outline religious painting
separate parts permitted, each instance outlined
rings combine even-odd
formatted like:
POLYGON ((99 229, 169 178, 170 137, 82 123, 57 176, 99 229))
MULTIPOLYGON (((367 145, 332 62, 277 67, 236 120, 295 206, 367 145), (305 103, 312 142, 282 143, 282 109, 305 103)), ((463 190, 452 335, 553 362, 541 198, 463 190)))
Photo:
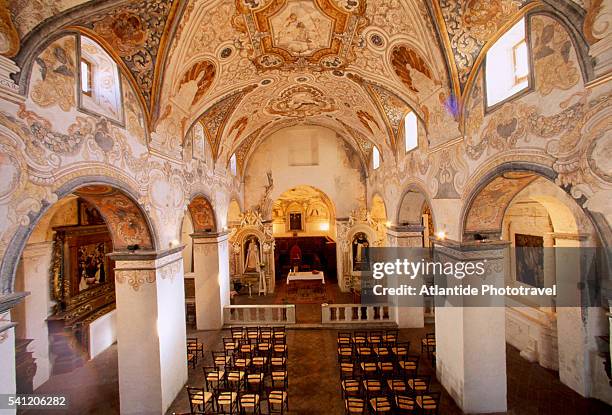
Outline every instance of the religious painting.
POLYGON ((78 293, 90 288, 104 284, 107 280, 107 275, 109 271, 108 266, 108 260, 106 259, 107 249, 105 242, 102 242, 89 244, 78 246, 77 257, 77 261, 78 293))
POLYGON ((258 273, 261 262, 261 245, 259 240, 256 236, 252 235, 245 240, 243 247, 244 258, 244 262, 243 273, 258 273))
POLYGON ((324 14, 310 1, 295 1, 293 2, 288 2, 286 7, 279 13, 270 19, 270 25, 272 29, 274 46, 286 50, 295 55, 311 55, 317 50, 330 47, 332 38, 332 28, 333 24, 332 19, 324 14))
POLYGON ((292 231, 299 231, 303 230, 302 221, 302 213, 300 212, 290 212, 289 215, 289 230, 292 231))
POLYGON ((80 198, 78 200, 78 219, 80 225, 100 225, 105 224, 104 219, 97 208, 96 208, 84 200, 80 198))
POLYGON ((213 208, 206 198, 199 196, 192 200, 188 207, 192 219, 193 227, 195 232, 214 232, 216 228, 215 224, 213 208))
POLYGON ((515 234, 516 281, 540 288, 544 287, 544 258, 543 237, 523 234, 515 234))
POLYGON ((369 242, 366 234, 362 232, 359 232, 354 235, 352 242, 352 261, 353 271, 367 271, 370 269, 369 264, 369 253, 368 255, 369 242))

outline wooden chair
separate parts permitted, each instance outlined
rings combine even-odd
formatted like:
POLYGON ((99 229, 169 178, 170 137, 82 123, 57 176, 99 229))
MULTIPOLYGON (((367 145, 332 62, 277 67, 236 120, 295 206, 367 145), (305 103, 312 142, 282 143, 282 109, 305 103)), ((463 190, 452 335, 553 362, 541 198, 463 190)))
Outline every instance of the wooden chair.
POLYGON ((230 391, 240 392, 245 386, 245 371, 232 369, 226 373, 226 385, 230 391))
POLYGON ((190 406, 191 414, 203 414, 214 409, 213 406, 213 392, 206 391, 202 388, 198 388, 187 386, 186 389, 187 389, 190 406))
POLYGON ((375 331, 370 331, 367 336, 367 343, 373 347, 380 346, 383 341, 383 332, 378 330, 373 330, 375 331))
POLYGON ((225 373, 223 370, 219 370, 215 367, 203 367, 204 377, 205 386, 207 391, 216 393, 225 386, 225 373))
POLYGON ((238 346, 238 342, 236 339, 232 338, 223 338, 224 350, 227 355, 232 356, 236 351, 238 346))
POLYGON ((240 340, 244 338, 245 338, 244 332, 244 328, 242 327, 232 327, 231 329, 230 327, 231 337, 236 341, 240 340))
POLYGON ((288 371, 271 371, 271 385, 272 389, 277 390, 288 390, 288 371))
POLYGON ((228 414, 232 415, 238 413, 238 404, 237 400, 238 394, 232 391, 220 391, 216 397, 216 408, 218 414, 228 414))
POLYGON ((352 341, 352 334, 349 332, 339 332, 337 335, 337 341, 338 347, 346 346, 350 346, 352 341))
POLYGON ((365 414, 366 409, 365 405, 365 401, 361 398, 357 397, 349 397, 344 400, 345 402, 345 415, 361 415, 365 414))
POLYGON ((394 394, 404 394, 408 393, 408 387, 407 383, 405 379, 393 378, 391 379, 387 379, 387 387, 390 392, 394 394))
POLYGON ((413 396, 425 394, 429 392, 430 382, 430 376, 421 375, 420 376, 416 376, 407 380, 407 384, 410 392, 413 396))
POLYGON ((268 395, 267 404, 268 402, 268 414, 283 414, 289 410, 288 401, 288 395, 286 391, 282 390, 272 390, 268 395))
POLYGON ((192 368, 195 369, 197 364, 197 356, 194 354, 188 352, 187 355, 187 363, 189 366, 190 364, 192 368))
POLYGON ((394 399, 395 408, 395 412, 398 414, 413 415, 418 413, 418 407, 416 402, 416 398, 405 394, 395 394, 394 399))
POLYGON ((350 397, 359 397, 361 394, 360 380, 356 379, 344 379, 341 383, 342 395, 343 399, 350 397))
POLYGON ((250 340, 254 343, 258 341, 259 339, 260 334, 259 327, 247 327, 246 330, 246 338, 250 340))
POLYGON ((381 381, 377 379, 363 379, 362 382, 363 389, 366 400, 370 400, 371 398, 383 395, 383 390, 381 381))
POLYGON ((406 380, 415 376, 418 374, 418 370, 420 358, 418 355, 405 355, 402 359, 398 361, 398 373, 406 380))
POLYGON ((240 395, 238 399, 239 408, 240 414, 261 414, 261 404, 260 395, 256 393, 245 393, 240 395))
POLYGON ((425 339, 424 337, 421 341, 421 354, 425 351, 430 356, 432 351, 435 351, 436 345, 435 333, 427 333, 425 339))
POLYGON ((187 349, 188 353, 190 353, 194 354, 197 359, 198 353, 203 359, 204 357, 204 345, 196 338, 187 338, 186 343, 187 341, 187 349))
POLYGON ((393 329, 391 330, 386 330, 383 336, 383 344, 387 345, 388 347, 392 347, 398 342, 399 336, 399 330, 393 329))
POLYGON ((224 351, 213 351, 211 352, 213 363, 213 365, 219 370, 226 370, 230 365, 231 361, 231 357, 227 355, 228 354, 224 351))
POLYGON ((373 414, 377 415, 390 414, 392 413, 392 404, 387 396, 377 396, 369 399, 369 403, 372 410, 373 414))
POLYGON ((401 360, 410 353, 410 342, 408 341, 406 342, 398 342, 393 346, 391 346, 390 350, 392 355, 395 360, 399 362, 401 360))
POLYGON ((427 394, 416 396, 416 402, 420 410, 420 414, 427 415, 437 415, 439 412, 441 393, 439 392, 427 392, 427 394))
POLYGON ((285 326, 276 326, 272 327, 273 332, 273 336, 274 342, 281 341, 282 343, 286 343, 286 330, 285 326))
POLYGON ((357 347, 363 346, 367 343, 368 333, 364 331, 355 331, 352 337, 352 340, 354 347, 359 348, 357 347))
POLYGON ((369 379, 376 378, 378 377, 378 368, 377 363, 372 361, 373 362, 364 362, 360 363, 360 367, 362 376, 369 379))
POLYGON ((272 343, 273 339, 273 331, 271 327, 260 327, 260 338, 259 338, 261 342, 265 342, 272 343))
POLYGON ((342 362, 340 365, 340 376, 341 380, 349 378, 353 378, 355 373, 355 364, 352 362, 342 362))
POLYGON ((338 362, 348 361, 352 361, 353 359, 353 351, 352 347, 344 345, 340 346, 339 346, 337 351, 338 355, 338 362))
POLYGON ((248 373, 246 377, 246 390, 252 392, 259 393, 259 394, 263 393, 264 389, 265 376, 263 372, 255 372, 253 373, 248 373))

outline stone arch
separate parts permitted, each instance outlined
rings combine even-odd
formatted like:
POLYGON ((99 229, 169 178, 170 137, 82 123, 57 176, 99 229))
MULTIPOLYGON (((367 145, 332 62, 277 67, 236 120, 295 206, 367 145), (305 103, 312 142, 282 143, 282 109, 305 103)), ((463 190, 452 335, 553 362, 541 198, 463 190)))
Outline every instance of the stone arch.
MULTIPOLYGON (((66 182, 55 191, 59 200, 70 194, 77 194, 98 209, 105 221, 111 234, 115 251, 125 251, 136 248, 145 251, 156 251, 159 247, 159 239, 154 231, 154 227, 149 217, 137 201, 137 192, 133 191, 129 186, 115 179, 101 176, 82 176, 66 182)), ((42 208, 38 211, 29 215, 29 223, 18 227, 12 236, 0 265, 0 287, 2 293, 11 293, 14 289, 14 279, 17 266, 21 253, 34 229, 44 214, 53 205, 44 201, 42 208)))
POLYGON ((421 215, 424 205, 428 205, 432 215, 432 221, 435 224, 431 202, 431 198, 423 185, 416 183, 409 183, 406 187, 401 197, 400 197, 395 216, 396 223, 400 225, 416 224, 421 225, 421 215), (416 204, 419 209, 411 209, 407 212, 405 203, 416 204))
MULTIPOLYGON (((506 210, 515 196, 536 179, 542 177, 554 183, 558 174, 551 167, 531 162, 522 161, 501 163, 486 173, 480 176, 479 180, 467 188, 465 202, 462 208, 460 227, 460 235, 463 240, 472 240, 477 233, 491 239, 498 239, 501 232, 502 223, 506 210), (495 205, 501 206, 496 210, 495 205)), ((569 189, 561 187, 580 207, 595 227, 602 246, 609 246, 612 231, 608 223, 603 215, 594 213, 581 206, 581 200, 577 200, 569 193, 569 189)))
POLYGON ((211 203, 207 197, 201 194, 199 194, 192 198, 187 208, 193 224, 194 232, 217 232, 218 223, 216 219, 215 211, 211 203))

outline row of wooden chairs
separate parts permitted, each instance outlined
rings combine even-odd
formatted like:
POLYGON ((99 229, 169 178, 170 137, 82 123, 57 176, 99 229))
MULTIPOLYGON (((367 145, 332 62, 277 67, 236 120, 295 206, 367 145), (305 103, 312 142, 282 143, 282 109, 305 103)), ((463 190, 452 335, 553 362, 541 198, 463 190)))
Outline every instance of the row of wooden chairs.
POLYGON ((221 391, 216 394, 205 390, 204 388, 196 388, 187 386, 187 390, 189 398, 191 414, 262 414, 262 401, 267 401, 267 414, 285 414, 288 410, 288 396, 286 391, 282 390, 276 390, 270 391, 265 397, 261 393, 247 392, 221 391))
POLYGON ((385 332, 378 330, 366 332, 339 332, 338 337, 338 359, 342 394, 345 404, 346 415, 369 414, 438 414, 441 394, 430 390, 431 380, 429 376, 419 374, 419 365, 422 354, 435 358, 435 335, 429 333, 421 341, 421 355, 411 353, 409 341, 400 341, 396 329, 385 332))

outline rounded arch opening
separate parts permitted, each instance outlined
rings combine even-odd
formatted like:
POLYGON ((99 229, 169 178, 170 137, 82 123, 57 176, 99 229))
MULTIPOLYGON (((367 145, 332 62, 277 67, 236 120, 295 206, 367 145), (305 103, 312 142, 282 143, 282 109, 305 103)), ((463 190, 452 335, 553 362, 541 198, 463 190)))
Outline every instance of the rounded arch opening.
POLYGON ((2 293, 12 293, 14 289, 14 277, 19 259, 28 240, 46 212, 64 198, 71 195, 79 197, 94 207, 100 214, 109 229, 112 239, 114 251, 154 251, 159 249, 158 237, 155 233, 150 219, 136 201, 135 192, 131 191, 129 187, 113 179, 81 177, 65 184, 54 193, 58 196, 58 201, 51 203, 44 201, 42 208, 37 212, 29 214, 29 224, 19 226, 14 233, 7 247, 0 269, 0 276, 2 283, 2 293))
POLYGON ((334 204, 327 194, 315 187, 308 185, 298 185, 281 193, 279 197, 272 203, 272 213, 273 233, 274 237, 291 236, 324 236, 335 237, 335 220, 336 216, 334 204))

